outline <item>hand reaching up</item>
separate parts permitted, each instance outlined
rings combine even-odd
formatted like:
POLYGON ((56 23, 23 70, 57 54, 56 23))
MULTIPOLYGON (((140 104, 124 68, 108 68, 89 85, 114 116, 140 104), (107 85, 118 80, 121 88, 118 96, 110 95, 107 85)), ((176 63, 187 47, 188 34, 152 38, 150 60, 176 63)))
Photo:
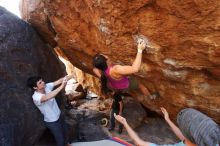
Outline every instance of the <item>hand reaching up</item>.
POLYGON ((170 120, 169 115, 167 111, 164 107, 162 107, 160 108, 164 116, 165 121, 166 120, 169 120, 169 118, 170 120))
POLYGON ((69 77, 67 74, 63 79, 63 82, 67 82, 69 77))
POLYGON ((63 79, 62 84, 63 88, 67 83, 68 79, 66 75, 63 79))
POLYGON ((142 39, 141 38, 138 42, 138 48, 137 46, 138 50, 143 51, 145 49, 146 45, 145 41, 142 39))
POLYGON ((114 116, 117 121, 124 125, 125 124, 127 123, 126 119, 123 117, 119 115, 116 115, 114 112, 114 116))

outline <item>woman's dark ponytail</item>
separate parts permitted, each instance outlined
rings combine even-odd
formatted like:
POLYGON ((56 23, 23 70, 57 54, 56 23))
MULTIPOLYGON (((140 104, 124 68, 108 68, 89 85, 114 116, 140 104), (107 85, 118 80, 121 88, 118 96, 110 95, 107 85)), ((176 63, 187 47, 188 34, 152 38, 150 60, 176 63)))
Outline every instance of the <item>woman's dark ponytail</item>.
POLYGON ((101 78, 101 89, 102 93, 107 94, 110 92, 112 91, 108 88, 107 83, 107 78, 104 72, 105 71, 102 71, 101 78))
POLYGON ((109 92, 110 92, 112 91, 108 88, 107 83, 107 78, 105 74, 105 70, 108 68, 107 64, 107 60, 104 56, 100 54, 96 54, 93 58, 93 66, 97 68, 102 71, 101 74, 101 80, 100 78, 101 82, 101 89, 102 93, 107 94, 109 92))

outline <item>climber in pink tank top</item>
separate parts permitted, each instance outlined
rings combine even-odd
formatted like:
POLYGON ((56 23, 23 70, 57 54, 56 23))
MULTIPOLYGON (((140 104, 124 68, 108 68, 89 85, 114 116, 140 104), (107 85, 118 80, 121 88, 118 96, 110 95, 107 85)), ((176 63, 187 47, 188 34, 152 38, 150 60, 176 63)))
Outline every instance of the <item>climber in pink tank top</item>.
POLYGON ((138 72, 140 68, 142 57, 142 52, 145 48, 146 45, 144 41, 140 41, 138 44, 136 57, 132 65, 113 65, 108 57, 102 54, 96 54, 93 58, 93 67, 94 65, 93 72, 100 78, 101 82, 101 89, 104 94, 106 94, 110 91, 122 91, 131 92, 138 89, 143 93, 144 97, 151 98, 149 99, 154 99, 159 96, 159 93, 157 92, 150 94, 147 88, 142 84, 134 78, 128 76, 138 72))
POLYGON ((111 66, 106 69, 108 70, 105 70, 105 75, 107 78, 109 82, 107 84, 108 87, 112 89, 125 89, 129 87, 129 81, 127 76, 123 76, 121 79, 117 80, 111 77, 109 73, 111 68, 114 66, 111 66))

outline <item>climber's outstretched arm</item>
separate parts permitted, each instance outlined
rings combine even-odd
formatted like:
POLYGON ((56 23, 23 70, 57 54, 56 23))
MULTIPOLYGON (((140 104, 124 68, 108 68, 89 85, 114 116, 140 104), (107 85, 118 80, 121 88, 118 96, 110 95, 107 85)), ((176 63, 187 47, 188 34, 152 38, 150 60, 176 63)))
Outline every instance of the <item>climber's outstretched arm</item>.
POLYGON ((113 69, 113 72, 117 73, 115 74, 123 75, 127 75, 135 73, 139 71, 142 60, 142 52, 145 48, 146 45, 144 41, 142 41, 138 43, 137 50, 137 54, 135 59, 132 65, 130 66, 115 65, 113 69))

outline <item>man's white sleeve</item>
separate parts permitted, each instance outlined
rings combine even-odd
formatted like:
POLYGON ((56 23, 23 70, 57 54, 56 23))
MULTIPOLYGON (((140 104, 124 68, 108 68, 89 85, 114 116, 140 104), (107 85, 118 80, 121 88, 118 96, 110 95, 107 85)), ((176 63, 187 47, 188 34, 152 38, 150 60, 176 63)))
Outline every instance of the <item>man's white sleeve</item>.
POLYGON ((54 87, 54 83, 50 82, 52 83, 47 83, 46 86, 46 88, 50 90, 51 91, 52 91, 54 87))
POLYGON ((44 94, 38 93, 37 93, 33 95, 33 100, 36 105, 41 105, 41 99, 44 94))

